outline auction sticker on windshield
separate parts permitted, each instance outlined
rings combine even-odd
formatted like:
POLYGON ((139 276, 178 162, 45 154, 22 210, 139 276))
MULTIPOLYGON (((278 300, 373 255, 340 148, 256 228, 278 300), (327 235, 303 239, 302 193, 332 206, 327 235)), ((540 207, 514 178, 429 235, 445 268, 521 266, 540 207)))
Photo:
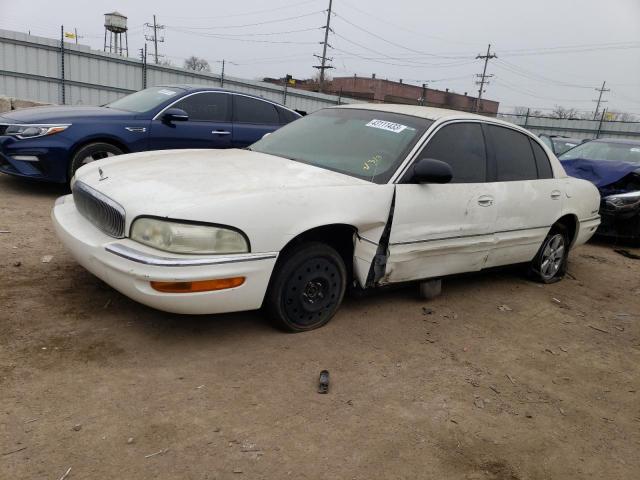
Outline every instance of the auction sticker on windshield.
POLYGON ((406 125, 381 120, 377 119, 373 119, 365 125, 368 127, 376 128, 389 131, 396 133, 399 133, 408 128, 406 125))

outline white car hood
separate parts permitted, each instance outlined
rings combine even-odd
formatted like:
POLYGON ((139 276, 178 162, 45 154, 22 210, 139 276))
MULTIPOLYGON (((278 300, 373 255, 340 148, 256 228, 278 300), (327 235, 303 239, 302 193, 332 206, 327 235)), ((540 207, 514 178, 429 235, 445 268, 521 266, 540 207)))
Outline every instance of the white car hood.
POLYGON ((126 155, 94 162, 78 170, 76 179, 98 190, 124 206, 141 202, 150 207, 170 203, 173 208, 207 197, 216 196, 250 195, 255 193, 275 190, 317 187, 359 185, 367 185, 369 182, 335 172, 279 157, 247 150, 232 149, 228 150, 165 150, 126 155), (102 181, 99 168, 102 172, 102 181))

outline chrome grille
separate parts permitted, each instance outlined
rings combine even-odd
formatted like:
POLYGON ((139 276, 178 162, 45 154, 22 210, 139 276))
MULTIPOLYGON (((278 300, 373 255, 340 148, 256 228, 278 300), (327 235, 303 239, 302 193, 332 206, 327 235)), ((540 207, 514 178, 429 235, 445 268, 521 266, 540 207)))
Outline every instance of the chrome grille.
POLYGON ((83 216, 99 229, 108 235, 118 238, 123 238, 125 235, 125 212, 123 208, 110 198, 81 182, 77 181, 73 187, 73 196, 76 207, 82 216, 83 216))

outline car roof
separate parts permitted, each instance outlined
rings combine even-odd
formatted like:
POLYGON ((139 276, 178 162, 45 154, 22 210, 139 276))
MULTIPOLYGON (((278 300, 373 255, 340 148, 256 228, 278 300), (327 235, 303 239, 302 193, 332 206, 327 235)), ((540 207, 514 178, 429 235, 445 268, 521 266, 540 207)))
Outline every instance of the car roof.
POLYGON ((502 124, 513 128, 514 124, 491 117, 455 110, 414 105, 392 104, 358 103, 356 104, 345 104, 329 108, 339 108, 362 109, 392 113, 404 114, 436 121, 442 119, 480 119, 494 123, 502 124))

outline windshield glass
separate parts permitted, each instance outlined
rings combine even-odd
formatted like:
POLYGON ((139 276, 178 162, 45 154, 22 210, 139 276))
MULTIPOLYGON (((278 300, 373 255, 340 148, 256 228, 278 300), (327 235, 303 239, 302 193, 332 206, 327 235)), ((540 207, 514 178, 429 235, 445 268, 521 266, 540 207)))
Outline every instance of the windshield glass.
POLYGON ((598 160, 620 161, 640 164, 640 144, 631 144, 593 141, 575 147, 565 153, 558 158, 561 160, 571 160, 575 159, 598 160))
POLYGON ((305 163, 377 183, 386 183, 421 136, 433 122, 427 119, 405 115, 369 110, 329 108, 319 111, 295 121, 267 136, 251 146, 250 150, 274 155, 305 163))
POLYGON ((553 141, 556 155, 560 155, 569 150, 575 147, 581 143, 581 140, 577 139, 567 138, 553 138, 553 141))
POLYGON ((172 87, 153 87, 128 95, 106 105, 105 107, 139 113, 146 112, 159 106, 180 93, 184 92, 183 89, 172 87))

